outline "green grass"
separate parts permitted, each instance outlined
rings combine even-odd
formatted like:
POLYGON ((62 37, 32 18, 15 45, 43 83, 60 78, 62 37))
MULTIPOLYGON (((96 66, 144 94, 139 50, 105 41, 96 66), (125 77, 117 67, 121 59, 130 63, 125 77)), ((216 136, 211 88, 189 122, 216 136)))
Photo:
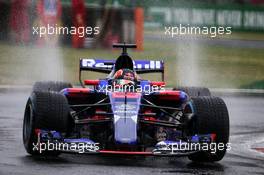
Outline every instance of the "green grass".
MULTIPOLYGON (((168 43, 160 41, 145 41, 144 52, 130 51, 131 57, 135 59, 164 59, 166 68, 164 75, 168 86, 181 85, 195 85, 220 88, 240 88, 242 87, 257 88, 262 86, 254 86, 254 82, 260 82, 264 80, 264 49, 240 48, 232 48, 203 45, 193 42, 168 43)), ((79 58, 97 58, 114 59, 119 55, 119 51, 115 50, 89 49, 76 49, 64 47, 56 49, 51 47, 45 49, 29 46, 16 46, 1 42, 0 45, 0 84, 31 84, 37 80, 62 79, 76 83, 78 82, 78 74, 79 58)), ((84 75, 90 79, 103 77, 106 75, 90 72, 84 75)), ((143 76, 153 80, 160 78, 155 74, 143 76)))

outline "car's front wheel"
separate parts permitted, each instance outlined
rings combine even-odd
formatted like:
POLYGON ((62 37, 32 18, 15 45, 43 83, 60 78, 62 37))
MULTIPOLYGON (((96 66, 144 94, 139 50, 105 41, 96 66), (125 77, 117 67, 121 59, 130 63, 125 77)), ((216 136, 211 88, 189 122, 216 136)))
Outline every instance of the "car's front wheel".
POLYGON ((193 106, 194 112, 194 116, 191 122, 191 129, 192 135, 197 134, 215 134, 216 136, 214 145, 210 145, 210 149, 199 152, 190 156, 189 155, 189 159, 194 161, 203 162, 220 161, 224 156, 229 143, 228 144, 229 138, 229 117, 227 108, 224 102, 221 98, 215 97, 198 97, 190 99, 193 106))
MULTIPOLYGON (((23 140, 24 146, 26 150, 29 154, 35 155, 39 155, 38 150, 34 149, 34 145, 37 145, 38 137, 35 129, 54 130, 60 132, 67 132, 69 124, 69 108, 66 97, 61 94, 54 92, 33 92, 29 98, 27 102, 24 115, 23 128, 23 140)), ((56 150, 52 152, 44 152, 44 154, 48 154, 52 153, 56 154, 56 150)))

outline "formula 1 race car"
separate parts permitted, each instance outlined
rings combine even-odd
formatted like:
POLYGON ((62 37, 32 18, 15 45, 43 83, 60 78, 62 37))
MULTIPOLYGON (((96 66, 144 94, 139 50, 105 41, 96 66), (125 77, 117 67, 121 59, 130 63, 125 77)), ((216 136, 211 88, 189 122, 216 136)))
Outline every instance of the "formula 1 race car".
POLYGON ((23 141, 26 151, 33 155, 57 155, 64 153, 107 154, 153 156, 187 156, 190 160, 203 162, 208 161, 218 161, 222 159, 229 148, 229 117, 226 105, 220 97, 212 97, 208 88, 187 87, 165 88, 164 75, 164 61, 134 60, 127 54, 127 48, 136 48, 136 44, 123 44, 113 44, 114 48, 122 48, 122 54, 115 60, 89 59, 80 59, 80 66, 79 77, 81 86, 75 88, 69 83, 56 81, 36 82, 25 108, 23 127, 23 141), (82 80, 82 71, 94 71, 108 74, 107 78, 94 80, 82 80), (139 75, 145 73, 152 73, 159 72, 162 76, 162 81, 151 81, 142 79, 139 75))

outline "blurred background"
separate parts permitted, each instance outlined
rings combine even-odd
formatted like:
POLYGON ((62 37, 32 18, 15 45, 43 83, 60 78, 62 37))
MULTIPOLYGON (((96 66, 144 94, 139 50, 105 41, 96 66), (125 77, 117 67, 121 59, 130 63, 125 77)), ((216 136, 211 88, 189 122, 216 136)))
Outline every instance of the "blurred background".
MULTIPOLYGON (((78 74, 79 58, 93 58, 116 59, 120 51, 111 49, 112 43, 118 42, 137 43, 138 49, 130 51, 132 59, 165 60, 165 79, 168 86, 206 86, 212 88, 221 88, 264 89, 264 0, 191 0, 187 1, 181 0, 101 0, 97 1, 93 0, 0 0, 0 85, 31 85, 38 80, 64 80, 78 84, 78 74), (181 35, 173 37, 165 34, 165 27, 174 27, 180 24, 185 25, 210 27, 215 26, 232 27, 232 35, 219 35, 215 38, 205 35, 181 35), (47 26, 47 24, 55 26, 70 27, 99 27, 99 35, 89 34, 82 37, 78 34, 45 35, 43 38, 33 34, 33 27, 47 26)), ((92 79, 103 77, 106 75, 88 72, 86 77, 92 79)), ((142 77, 154 80, 161 77, 155 74, 142 77)))

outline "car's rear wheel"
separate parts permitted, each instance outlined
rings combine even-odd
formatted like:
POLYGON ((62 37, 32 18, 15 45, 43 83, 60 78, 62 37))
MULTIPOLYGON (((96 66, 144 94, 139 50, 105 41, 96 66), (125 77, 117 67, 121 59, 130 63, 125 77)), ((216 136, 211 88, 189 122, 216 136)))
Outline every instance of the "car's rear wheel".
POLYGON ((210 90, 208 88, 202 87, 176 87, 172 89, 174 90, 178 90, 183 91, 189 95, 191 97, 207 96, 211 96, 210 90))
POLYGON ((40 82, 36 82, 33 87, 33 91, 49 91, 60 92, 62 89, 67 88, 71 88, 73 87, 71 83, 58 81, 38 81, 40 82))
MULTIPOLYGON (((36 129, 54 130, 60 132, 67 132, 69 124, 69 108, 66 97, 61 94, 54 92, 33 92, 29 98, 27 102, 24 115, 23 128, 23 142, 26 150, 29 154, 36 155, 40 154, 38 150, 32 150, 37 143, 37 136, 36 129)), ((57 151, 53 151, 47 152, 47 151, 42 154, 49 155, 57 155, 57 151)))
POLYGON ((194 115, 191 126, 192 135, 197 134, 216 134, 216 137, 214 150, 209 149, 208 151, 203 151, 189 156, 189 159, 194 161, 203 162, 219 161, 225 156, 226 150, 228 146, 229 136, 229 117, 227 108, 224 102, 221 98, 215 97, 197 97, 191 99, 194 110, 194 115))

